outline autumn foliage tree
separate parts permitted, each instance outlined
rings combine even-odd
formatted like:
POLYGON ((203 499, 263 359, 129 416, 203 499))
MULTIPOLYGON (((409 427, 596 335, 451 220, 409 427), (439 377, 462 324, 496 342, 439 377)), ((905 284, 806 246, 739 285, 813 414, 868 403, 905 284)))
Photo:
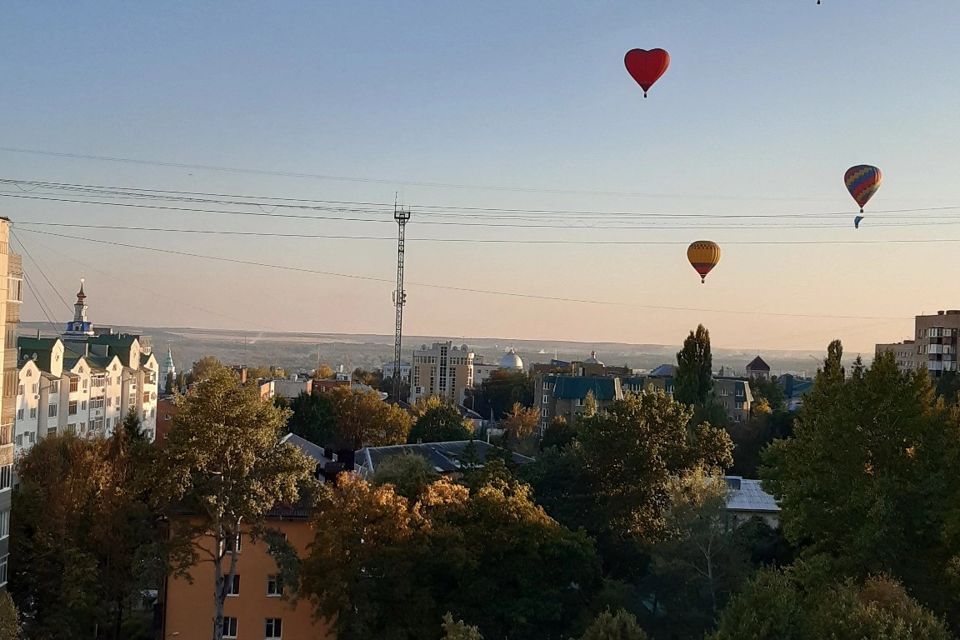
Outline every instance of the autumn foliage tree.
POLYGON ((383 446, 405 443, 411 428, 411 418, 407 412, 395 405, 384 402, 375 391, 354 390, 348 387, 338 387, 325 392, 331 403, 334 417, 334 431, 331 444, 356 450, 366 446, 383 446))

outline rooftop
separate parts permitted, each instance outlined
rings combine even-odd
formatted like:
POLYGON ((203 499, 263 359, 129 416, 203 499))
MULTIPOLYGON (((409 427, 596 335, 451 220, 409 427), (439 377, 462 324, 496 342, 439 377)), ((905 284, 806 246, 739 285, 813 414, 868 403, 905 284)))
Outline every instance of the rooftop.
POLYGON ((735 511, 766 513, 779 513, 780 509, 773 496, 765 492, 762 488, 761 481, 753 479, 745 479, 739 476, 724 476, 728 489, 726 501, 728 510, 735 511))
POLYGON ((612 377, 590 376, 559 376, 552 376, 555 386, 553 396, 558 399, 585 399, 590 391, 594 397, 598 401, 611 401, 617 399, 617 379, 612 377))
POLYGON ((751 361, 746 367, 746 371, 759 371, 770 372, 770 367, 759 355, 751 361))
MULTIPOLYGON (((369 474, 376 471, 377 466, 390 457, 404 453, 413 453, 425 457, 438 473, 449 473, 461 470, 461 460, 465 456, 468 445, 472 442, 474 449, 474 457, 477 463, 482 465, 490 452, 496 449, 493 445, 479 440, 466 440, 460 441, 441 442, 364 448, 357 453, 357 463, 365 468, 369 474)), ((516 453, 511 453, 513 462, 517 464, 533 463, 533 459, 516 453)))

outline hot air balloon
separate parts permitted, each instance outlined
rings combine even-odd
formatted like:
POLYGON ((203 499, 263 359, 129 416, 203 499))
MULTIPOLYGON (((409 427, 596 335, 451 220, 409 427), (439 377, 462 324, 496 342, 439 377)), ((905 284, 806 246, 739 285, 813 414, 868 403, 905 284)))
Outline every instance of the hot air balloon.
POLYGON ((882 174, 880 169, 874 166, 868 165, 857 165, 848 169, 844 175, 844 181, 849 192, 860 207, 860 213, 863 213, 863 208, 878 189, 882 181, 882 174))
POLYGON ((647 97, 647 92, 650 88, 666 71, 670 62, 670 56, 665 50, 657 48, 651 50, 633 49, 627 52, 624 59, 625 66, 628 72, 644 91, 644 97, 647 97))
POLYGON ((705 278, 712 269, 719 263, 721 256, 721 251, 719 245, 711 241, 700 240, 690 244, 687 251, 687 256, 690 263, 701 277, 701 282, 705 283, 705 278))

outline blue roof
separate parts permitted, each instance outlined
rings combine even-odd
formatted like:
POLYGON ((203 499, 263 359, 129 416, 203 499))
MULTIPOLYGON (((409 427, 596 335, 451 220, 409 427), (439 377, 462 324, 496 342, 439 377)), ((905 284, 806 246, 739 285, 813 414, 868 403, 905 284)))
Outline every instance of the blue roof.
POLYGON ((560 376, 554 376, 555 384, 553 395, 558 399, 585 399, 590 391, 597 401, 611 401, 616 399, 616 379, 610 377, 590 376, 586 377, 560 376))

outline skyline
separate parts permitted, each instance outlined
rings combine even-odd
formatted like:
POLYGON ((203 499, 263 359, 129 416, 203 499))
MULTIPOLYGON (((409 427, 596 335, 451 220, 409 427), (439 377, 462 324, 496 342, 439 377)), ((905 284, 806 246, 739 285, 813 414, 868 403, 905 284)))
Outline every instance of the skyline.
MULTIPOLYGON (((670 245, 536 245, 409 242, 407 255, 408 282, 615 303, 598 305, 409 286, 404 330, 407 335, 474 335, 524 339, 676 344, 700 322, 709 328, 718 348, 821 349, 836 336, 855 352, 911 336, 913 316, 959 306, 941 282, 939 255, 950 256, 950 243, 882 244, 891 240, 960 239, 955 212, 880 212, 960 205, 960 188, 952 180, 960 90, 948 81, 960 8, 949 2, 927 2, 922 9, 857 2, 742 8, 654 2, 645 7, 566 7, 553 12, 536 3, 445 10, 440 2, 400 8, 361 3, 267 10, 250 2, 225 15, 212 4, 168 9, 15 6, 0 29, 9 96, 0 105, 0 178, 391 204, 396 193, 414 212, 407 234, 423 239, 676 242, 670 245), (654 214, 711 215, 712 222, 683 229, 516 229, 464 227, 453 233, 426 225, 432 206, 464 207, 643 212, 646 227, 662 226, 654 214), (859 232, 851 227, 856 208, 843 187, 843 170, 862 161, 882 167, 885 179, 859 232), (670 50, 673 64, 645 99, 622 67, 626 49, 659 47, 670 50), (722 261, 703 285, 685 260, 685 244, 697 239, 713 239, 725 249, 722 261), (10 152, 10 148, 264 171, 273 175, 10 152), (826 214, 837 216, 791 222, 831 226, 797 230, 784 220, 726 223, 716 216, 826 214), (881 244, 821 245, 821 241, 877 241, 881 244), (732 242, 808 241, 814 244, 736 244, 732 242)), ((261 238, 31 227, 68 235, 374 278, 387 282, 353 280, 189 258, 30 233, 26 225, 14 231, 70 305, 81 274, 87 279, 95 323, 341 333, 391 333, 395 240, 261 238)), ((231 220, 194 213, 2 198, 0 212, 13 220, 261 232, 391 236, 392 224, 341 221, 231 220)), ((67 313, 25 255, 25 267, 49 305, 67 313)), ((33 297, 26 295, 25 319, 44 319, 33 297)))

